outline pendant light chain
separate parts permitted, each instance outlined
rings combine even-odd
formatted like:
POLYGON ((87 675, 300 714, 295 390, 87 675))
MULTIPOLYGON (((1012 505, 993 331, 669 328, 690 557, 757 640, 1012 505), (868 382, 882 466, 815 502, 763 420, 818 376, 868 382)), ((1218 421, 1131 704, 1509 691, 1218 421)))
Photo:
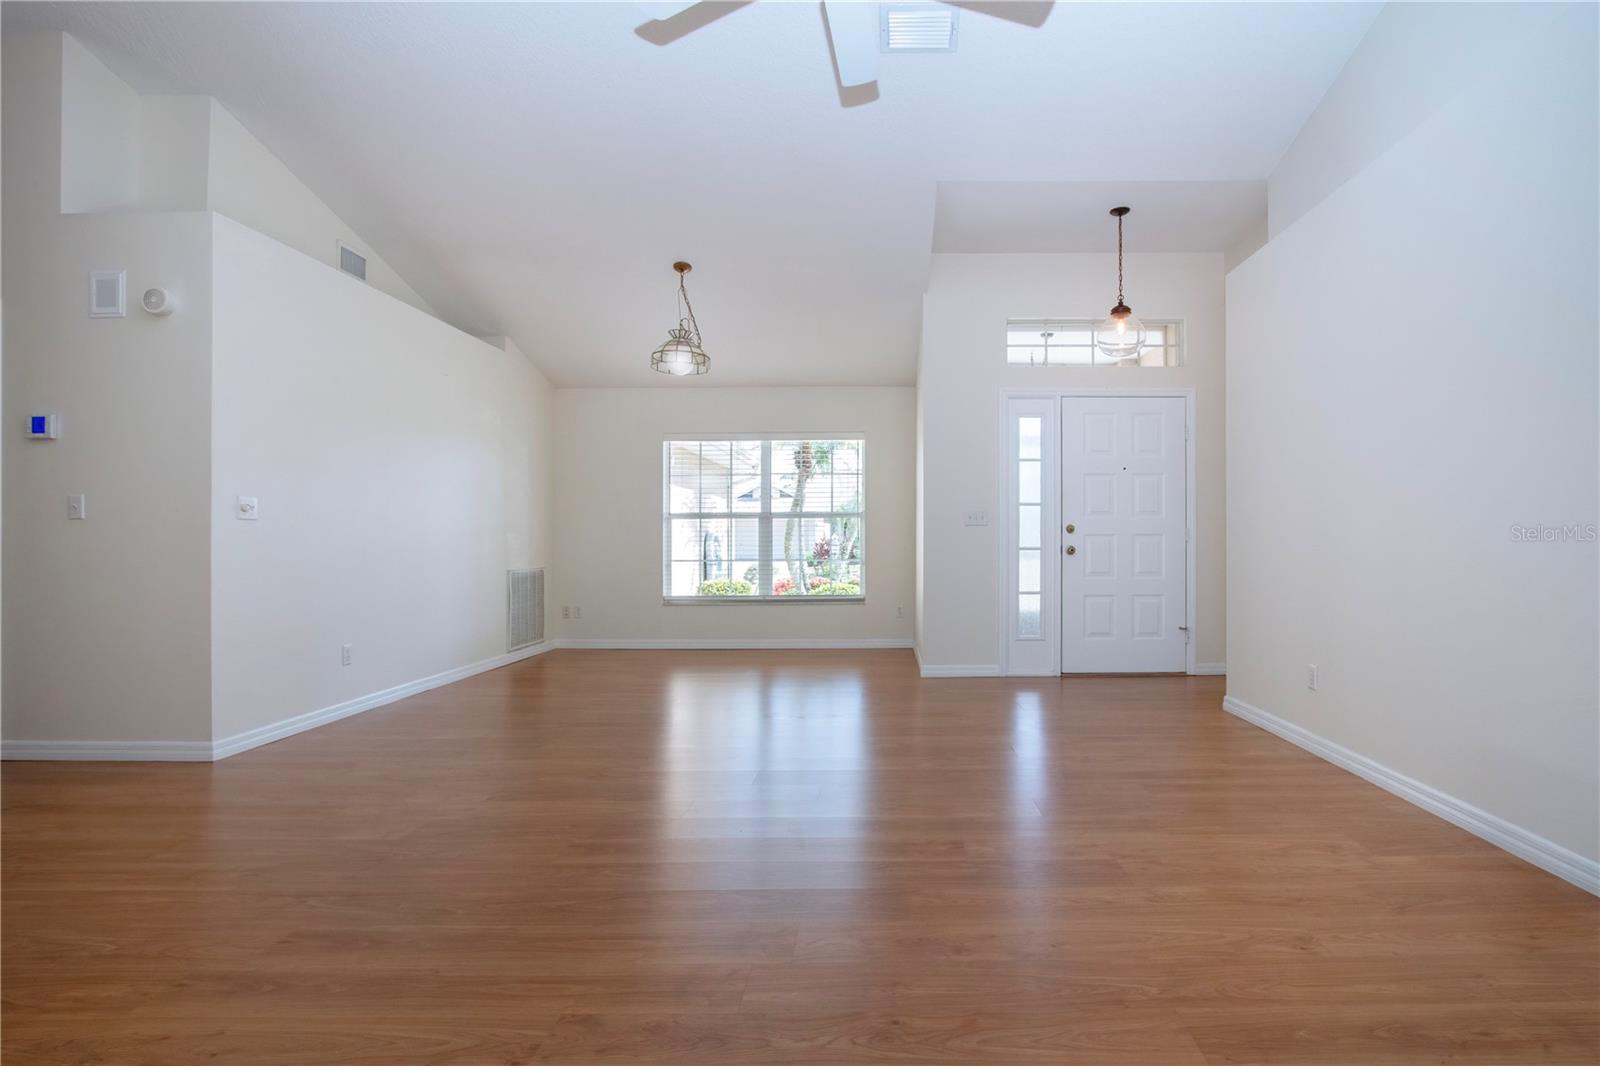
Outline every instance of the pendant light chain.
POLYGON ((687 323, 697 344, 702 340, 698 326, 691 303, 687 294, 685 281, 686 275, 680 272, 680 281, 679 294, 682 307, 680 309, 680 324, 684 323, 683 309, 687 309, 687 323))
POLYGON ((1118 235, 1118 305, 1124 304, 1123 281, 1123 215, 1117 215, 1118 235))

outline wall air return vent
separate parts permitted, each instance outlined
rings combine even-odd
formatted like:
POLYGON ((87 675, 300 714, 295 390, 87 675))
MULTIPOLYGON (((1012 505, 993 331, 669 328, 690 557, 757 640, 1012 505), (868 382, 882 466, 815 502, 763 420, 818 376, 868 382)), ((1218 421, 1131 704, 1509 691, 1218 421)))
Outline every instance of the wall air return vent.
POLYGON ((101 270, 89 272, 89 318, 126 317, 126 275, 124 271, 101 270))
POLYGON ((882 3, 880 7, 880 51, 885 52, 954 52, 957 40, 957 10, 944 4, 902 3, 882 3))
POLYGON ((531 646, 545 640, 544 600, 544 569, 508 570, 507 648, 508 652, 531 646))
POLYGON ((340 269, 362 280, 367 280, 367 258, 341 243, 339 247, 340 259, 340 269))

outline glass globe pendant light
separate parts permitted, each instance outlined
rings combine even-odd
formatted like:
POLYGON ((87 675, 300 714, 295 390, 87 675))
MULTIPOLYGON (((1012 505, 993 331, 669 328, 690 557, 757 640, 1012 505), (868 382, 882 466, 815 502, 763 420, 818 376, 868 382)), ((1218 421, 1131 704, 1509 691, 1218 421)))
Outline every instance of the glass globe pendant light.
POLYGON ((1096 328, 1094 336, 1095 346, 1104 357, 1115 362, 1125 362, 1137 358, 1143 349, 1146 337, 1142 324, 1125 303, 1123 293, 1123 218, 1132 210, 1125 206, 1114 207, 1109 213, 1117 219, 1118 244, 1117 249, 1117 302, 1105 320, 1096 328))
POLYGON ((651 354, 651 368, 657 371, 675 376, 703 375, 709 371, 709 357, 703 348, 701 335, 685 288, 685 276, 693 268, 688 262, 679 261, 672 264, 679 277, 678 301, 679 319, 678 326, 668 331, 668 339, 651 354))

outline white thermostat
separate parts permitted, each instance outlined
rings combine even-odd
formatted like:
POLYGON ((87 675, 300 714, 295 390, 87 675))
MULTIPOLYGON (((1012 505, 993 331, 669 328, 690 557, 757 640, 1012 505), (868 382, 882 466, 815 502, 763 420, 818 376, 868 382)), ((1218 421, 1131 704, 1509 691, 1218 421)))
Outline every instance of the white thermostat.
POLYGON ((59 417, 51 413, 41 415, 29 415, 27 437, 31 439, 48 440, 57 439, 59 432, 59 417))
POLYGON ((142 309, 151 315, 162 316, 170 314, 175 308, 175 302, 172 294, 163 288, 153 287, 144 291, 141 301, 142 309))

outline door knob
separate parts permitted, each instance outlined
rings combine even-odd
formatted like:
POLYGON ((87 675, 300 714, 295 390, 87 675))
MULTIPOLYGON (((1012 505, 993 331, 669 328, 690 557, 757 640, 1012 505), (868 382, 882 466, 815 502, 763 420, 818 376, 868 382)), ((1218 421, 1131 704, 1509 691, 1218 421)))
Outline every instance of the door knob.
POLYGON ((1072 545, 1068 545, 1065 549, 1065 554, 1069 555, 1074 555, 1076 552, 1076 548, 1072 545))
POLYGON ((1067 523, 1065 527, 1065 532, 1070 534, 1075 532, 1075 525, 1071 523, 1067 523))

